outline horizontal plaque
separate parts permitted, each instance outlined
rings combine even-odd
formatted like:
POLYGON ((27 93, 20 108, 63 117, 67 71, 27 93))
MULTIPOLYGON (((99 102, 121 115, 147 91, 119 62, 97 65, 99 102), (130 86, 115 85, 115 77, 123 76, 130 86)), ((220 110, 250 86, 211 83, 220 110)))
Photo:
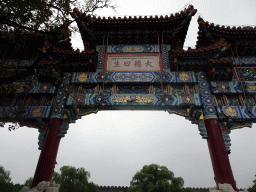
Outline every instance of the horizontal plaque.
POLYGON ((113 72, 118 71, 128 72, 145 71, 160 71, 161 67, 160 69, 159 55, 158 53, 152 54, 148 54, 143 53, 145 54, 107 54, 107 60, 105 63, 105 71, 113 72))

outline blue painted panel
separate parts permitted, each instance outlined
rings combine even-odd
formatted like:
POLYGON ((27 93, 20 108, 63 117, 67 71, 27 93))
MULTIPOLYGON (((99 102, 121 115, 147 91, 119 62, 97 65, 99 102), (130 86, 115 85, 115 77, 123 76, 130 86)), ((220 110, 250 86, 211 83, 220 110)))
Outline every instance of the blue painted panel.
POLYGON ((232 120, 237 121, 249 121, 247 120, 255 121, 256 119, 256 107, 254 106, 249 106, 249 111, 247 106, 217 106, 217 111, 220 119, 225 120, 230 119, 232 122, 232 120))
POLYGON ((169 70, 165 70, 167 71, 160 73, 162 72, 109 72, 105 73, 101 72, 88 73, 84 72, 75 72, 72 74, 72 78, 71 82, 74 83, 101 83, 105 82, 114 83, 161 83, 159 82, 168 83, 197 83, 196 77, 194 72, 172 72, 169 70))
POLYGON ((241 66, 239 65, 246 66, 252 66, 256 65, 256 57, 248 56, 244 57, 241 57, 235 58, 234 63, 233 62, 234 66, 241 66))
POLYGON ((146 53, 159 52, 159 48, 158 45, 114 45, 112 46, 108 46, 107 51, 107 53, 146 53))
MULTIPOLYGON (((210 82, 212 93, 216 94, 221 93, 225 94, 227 93, 242 94, 243 92, 240 81, 234 80, 235 81, 223 82, 219 81, 219 82, 214 81, 210 82)), ((246 85, 244 88, 245 93, 255 93, 256 95, 256 81, 247 81, 249 82, 245 82, 245 86, 246 85)))
POLYGON ((197 72, 196 74, 199 86, 199 92, 201 96, 201 99, 203 107, 203 111, 204 119, 213 118, 217 118, 216 108, 215 107, 212 97, 211 92, 208 81, 206 80, 206 76, 204 72, 197 72))
POLYGON ((189 107, 190 105, 201 106, 202 104, 200 97, 198 94, 181 95, 164 95, 164 96, 160 94, 107 94, 101 95, 103 94, 70 94, 67 98, 65 105, 121 105, 141 105, 164 106, 185 106, 189 107))

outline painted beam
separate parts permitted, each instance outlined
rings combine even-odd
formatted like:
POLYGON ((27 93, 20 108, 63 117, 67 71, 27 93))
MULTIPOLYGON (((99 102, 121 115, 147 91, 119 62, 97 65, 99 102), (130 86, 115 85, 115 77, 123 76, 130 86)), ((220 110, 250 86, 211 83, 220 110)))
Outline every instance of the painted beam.
POLYGON ((182 72, 184 71, 176 72, 172 72, 169 70, 165 70, 167 71, 160 73, 162 72, 105 72, 107 73, 99 72, 92 72, 88 73, 84 72, 76 72, 72 73, 72 76, 71 83, 79 84, 83 83, 87 84, 94 83, 104 83, 102 82, 109 83, 162 83, 160 82, 167 83, 197 83, 196 79, 195 74, 194 72, 182 72))
POLYGON ((189 107, 190 105, 201 106, 201 100, 199 94, 179 95, 175 95, 147 94, 103 94, 105 95, 99 94, 69 94, 66 101, 65 105, 117 105, 115 106, 135 105, 144 106, 142 105, 163 106, 185 106, 189 107))

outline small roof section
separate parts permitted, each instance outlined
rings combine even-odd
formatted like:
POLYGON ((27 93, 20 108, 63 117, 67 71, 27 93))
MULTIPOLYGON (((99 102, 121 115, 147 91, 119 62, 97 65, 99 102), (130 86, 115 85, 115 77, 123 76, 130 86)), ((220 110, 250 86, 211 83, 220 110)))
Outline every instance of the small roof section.
POLYGON ((213 24, 203 20, 200 16, 198 19, 199 28, 196 47, 198 48, 201 47, 205 47, 210 45, 217 41, 221 38, 223 38, 234 47, 235 45, 244 44, 242 45, 249 44, 255 44, 256 47, 256 27, 247 26, 243 27, 233 27, 227 26, 221 25, 223 26, 213 24))
POLYGON ((177 42, 181 42, 182 47, 183 46, 192 15, 193 17, 197 11, 191 4, 190 6, 179 13, 173 14, 169 16, 143 16, 115 17, 110 17, 106 18, 87 15, 81 13, 76 9, 73 10, 73 17, 75 18, 82 36, 84 44, 88 42, 92 45, 113 44, 111 45, 126 44, 157 44, 159 43, 170 44, 174 47, 177 47, 177 42))
POLYGON ((210 45, 205 47, 201 47, 194 49, 190 48, 190 46, 187 50, 181 49, 183 48, 178 48, 171 51, 172 54, 181 54, 185 55, 185 54, 190 56, 194 54, 201 54, 206 56, 208 52, 209 53, 214 51, 218 51, 219 53, 219 49, 224 48, 226 50, 230 49, 231 45, 223 38, 218 39, 220 40, 214 42, 214 43, 210 45))

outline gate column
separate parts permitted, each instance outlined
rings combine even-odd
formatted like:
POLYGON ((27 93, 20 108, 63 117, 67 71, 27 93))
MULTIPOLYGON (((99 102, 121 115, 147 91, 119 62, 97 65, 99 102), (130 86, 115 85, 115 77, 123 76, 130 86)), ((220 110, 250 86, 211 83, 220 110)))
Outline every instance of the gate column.
MULTIPOLYGON (((63 78, 58 88, 54 103, 53 102, 51 117, 50 115, 50 120, 47 132, 38 162, 33 181, 32 188, 38 185, 42 181, 51 181, 55 166, 60 140, 64 136, 67 131, 68 127, 68 123, 63 119, 65 108, 64 106, 68 95, 68 89, 71 77, 71 73, 65 72, 63 74, 63 78)), ((74 114, 74 119, 76 118, 74 114)))
POLYGON ((212 97, 210 88, 204 72, 197 72, 196 74, 199 86, 199 92, 201 96, 201 99, 203 107, 204 122, 205 122, 208 138, 207 140, 210 154, 214 173, 215 177, 214 178, 217 185, 226 183, 231 184, 235 191, 237 190, 235 181, 233 175, 229 160, 228 153, 226 149, 224 141, 220 127, 217 115, 216 110, 212 97))
POLYGON ((205 123, 208 136, 207 142, 208 144, 210 154, 213 167, 213 169, 215 177, 215 181, 217 185, 217 187, 219 183, 224 184, 222 183, 227 183, 231 184, 235 191, 236 190, 237 190, 231 167, 229 160, 228 153, 226 149, 224 141, 220 127, 218 119, 212 118, 210 119, 205 119, 204 121, 205 123))
POLYGON ((61 119, 59 118, 52 118, 50 121, 47 132, 43 148, 42 148, 35 173, 32 185, 32 188, 36 186, 42 181, 51 181, 53 172, 55 167, 57 154, 61 137, 58 136, 58 135, 60 131, 61 119))

